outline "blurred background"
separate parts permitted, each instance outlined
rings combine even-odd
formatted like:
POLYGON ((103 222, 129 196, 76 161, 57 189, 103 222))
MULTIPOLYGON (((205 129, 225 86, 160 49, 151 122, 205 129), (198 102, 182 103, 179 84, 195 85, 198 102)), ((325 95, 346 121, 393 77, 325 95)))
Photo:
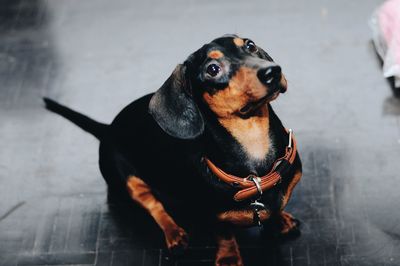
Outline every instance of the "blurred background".
POLYGON ((289 82, 289 91, 272 104, 285 125, 295 130, 304 167, 304 177, 296 189, 288 208, 302 223, 301 236, 294 240, 277 243, 263 236, 258 228, 244 230, 239 240, 246 265, 400 265, 399 187, 400 183, 400 102, 395 96, 390 83, 382 75, 381 63, 374 49, 368 20, 383 0, 337 1, 320 0, 204 1, 185 0, 163 1, 100 0, 95 1, 59 0, 1 0, 0 5, 0 265, 37 265, 213 265, 215 247, 212 238, 194 236, 188 253, 180 259, 171 258, 165 250, 161 232, 150 218, 139 211, 134 215, 122 215, 116 206, 107 203, 106 187, 98 168, 98 141, 63 119, 43 110, 41 97, 48 96, 108 124, 122 108, 135 99, 159 88, 177 64, 205 43, 226 33, 233 33, 250 38, 267 51, 282 68, 289 82))

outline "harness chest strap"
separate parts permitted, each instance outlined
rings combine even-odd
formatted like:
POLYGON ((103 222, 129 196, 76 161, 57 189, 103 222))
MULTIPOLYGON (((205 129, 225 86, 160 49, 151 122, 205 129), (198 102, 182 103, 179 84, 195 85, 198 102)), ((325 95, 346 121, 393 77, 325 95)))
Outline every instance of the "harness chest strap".
POLYGON ((272 169, 269 173, 263 176, 259 177, 254 175, 250 175, 244 178, 239 177, 229 174, 225 172, 214 164, 208 158, 204 157, 206 163, 210 170, 222 181, 240 189, 234 196, 234 201, 242 201, 256 196, 260 196, 263 192, 273 187, 282 180, 282 174, 289 170, 293 164, 296 156, 297 148, 296 142, 291 130, 288 130, 289 134, 289 141, 286 150, 285 155, 274 162, 272 169))

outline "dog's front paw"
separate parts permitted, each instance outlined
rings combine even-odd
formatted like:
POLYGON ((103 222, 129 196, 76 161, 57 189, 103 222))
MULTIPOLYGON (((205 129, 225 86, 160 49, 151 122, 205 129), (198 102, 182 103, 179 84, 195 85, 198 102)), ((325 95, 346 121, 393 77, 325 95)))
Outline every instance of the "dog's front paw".
POLYGON ((181 255, 183 252, 188 246, 188 236, 186 232, 181 228, 176 225, 170 228, 169 228, 164 231, 166 240, 166 243, 168 248, 173 255, 181 255))
POLYGON ((237 244, 236 241, 232 240, 221 240, 219 243, 215 264, 217 266, 243 266, 243 264, 239 249, 237 244))
POLYGON ((299 230, 300 221, 296 219, 289 213, 283 211, 281 214, 281 234, 287 235, 288 234, 298 232, 299 230))

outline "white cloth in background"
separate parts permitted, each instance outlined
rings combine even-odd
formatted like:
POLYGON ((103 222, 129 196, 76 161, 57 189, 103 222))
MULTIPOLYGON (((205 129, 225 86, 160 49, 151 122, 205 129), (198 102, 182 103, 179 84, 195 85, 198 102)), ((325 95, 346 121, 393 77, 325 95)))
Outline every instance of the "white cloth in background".
POLYGON ((375 11, 370 21, 370 25, 373 32, 373 38, 375 46, 379 55, 383 61, 383 73, 384 77, 395 77, 395 87, 400 87, 400 0, 388 0, 375 11))

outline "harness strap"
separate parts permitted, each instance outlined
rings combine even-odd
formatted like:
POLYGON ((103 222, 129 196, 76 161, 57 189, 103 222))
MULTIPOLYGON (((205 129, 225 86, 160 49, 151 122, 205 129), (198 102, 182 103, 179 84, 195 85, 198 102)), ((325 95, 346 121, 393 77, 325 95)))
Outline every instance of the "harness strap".
POLYGON ((283 157, 277 159, 274 163, 272 168, 270 172, 265 175, 260 177, 253 175, 248 175, 247 177, 243 178, 232 175, 225 172, 208 159, 209 158, 204 157, 206 163, 210 170, 222 181, 240 189, 234 196, 234 201, 242 201, 257 196, 261 196, 262 192, 272 188, 281 181, 282 177, 289 171, 293 164, 296 156, 297 151, 297 147, 296 142, 291 129, 288 130, 289 135, 289 139, 285 154, 283 157))

